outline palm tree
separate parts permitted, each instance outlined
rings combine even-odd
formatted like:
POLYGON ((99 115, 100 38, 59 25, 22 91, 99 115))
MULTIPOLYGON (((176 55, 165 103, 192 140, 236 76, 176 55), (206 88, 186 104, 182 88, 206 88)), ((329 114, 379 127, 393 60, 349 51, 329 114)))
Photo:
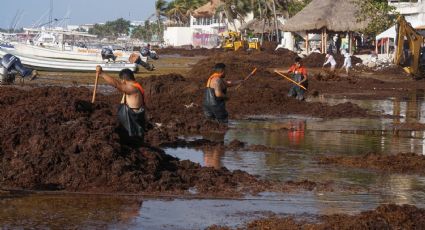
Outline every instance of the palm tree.
POLYGON ((179 25, 186 24, 187 20, 187 10, 185 7, 185 6, 184 2, 177 0, 170 2, 167 9, 167 15, 169 18, 169 19, 174 21, 179 25))
POLYGON ((167 14, 170 18, 171 19, 175 21, 179 24, 188 24, 190 20, 190 16, 193 12, 195 10, 201 6, 205 4, 211 0, 174 0, 169 3, 167 10, 167 14))
POLYGON ((164 0, 156 0, 155 5, 155 13, 157 20, 157 22, 159 27, 159 31, 158 37, 162 39, 162 34, 163 30, 161 22, 161 15, 162 17, 165 13, 164 12, 167 6, 167 2, 164 0))
POLYGON ((207 3, 207 2, 211 0, 183 0, 185 7, 187 10, 186 15, 187 13, 187 17, 188 16, 193 13, 196 9, 207 3))
POLYGON ((228 22, 232 25, 235 31, 237 30, 235 22, 236 19, 238 19, 242 22, 244 21, 244 17, 250 12, 252 11, 252 1, 250 0, 223 0, 224 4, 218 9, 216 10, 219 12, 223 12, 226 17, 228 22))

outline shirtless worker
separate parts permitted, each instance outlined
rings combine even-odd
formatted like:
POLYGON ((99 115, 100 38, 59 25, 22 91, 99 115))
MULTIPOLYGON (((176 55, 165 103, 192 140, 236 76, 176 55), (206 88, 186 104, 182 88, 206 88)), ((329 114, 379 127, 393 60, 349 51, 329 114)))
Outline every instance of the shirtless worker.
POLYGON ((136 82, 133 72, 129 69, 124 69, 120 71, 119 76, 119 80, 112 77, 103 72, 101 66, 97 66, 96 69, 97 73, 110 85, 114 87, 124 94, 119 108, 118 115, 119 120, 121 125, 125 130, 127 135, 129 135, 125 138, 131 142, 139 142, 137 143, 130 143, 137 145, 142 144, 146 126, 145 107, 145 93, 140 83, 136 82))
POLYGON ((203 108, 204 114, 208 119, 212 119, 216 120, 221 123, 228 123, 228 113, 225 107, 226 102, 225 101, 229 99, 226 95, 227 91, 227 88, 241 84, 244 80, 232 81, 228 81, 224 80, 225 76, 225 63, 217 63, 213 69, 213 74, 209 78, 206 86, 203 104, 203 108))

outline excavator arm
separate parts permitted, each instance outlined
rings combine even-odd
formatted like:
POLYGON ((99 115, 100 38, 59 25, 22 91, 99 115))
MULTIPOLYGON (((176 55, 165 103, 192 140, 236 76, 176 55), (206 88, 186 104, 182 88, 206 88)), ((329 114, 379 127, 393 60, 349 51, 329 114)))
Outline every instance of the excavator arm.
POLYGON ((397 33, 396 40, 396 54, 394 60, 395 64, 403 66, 405 71, 408 73, 418 77, 421 75, 420 70, 420 62, 421 48, 424 41, 424 37, 420 34, 407 22, 403 16, 398 16, 396 28, 397 33))

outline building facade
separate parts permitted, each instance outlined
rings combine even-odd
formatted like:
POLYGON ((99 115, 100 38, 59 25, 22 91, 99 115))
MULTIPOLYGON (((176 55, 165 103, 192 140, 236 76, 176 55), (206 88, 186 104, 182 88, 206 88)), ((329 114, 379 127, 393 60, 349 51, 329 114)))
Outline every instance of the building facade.
POLYGON ((405 16, 406 20, 412 24, 414 26, 421 26, 425 25, 425 0, 388 0, 389 4, 395 7, 396 7, 397 13, 398 11, 401 15, 405 16))

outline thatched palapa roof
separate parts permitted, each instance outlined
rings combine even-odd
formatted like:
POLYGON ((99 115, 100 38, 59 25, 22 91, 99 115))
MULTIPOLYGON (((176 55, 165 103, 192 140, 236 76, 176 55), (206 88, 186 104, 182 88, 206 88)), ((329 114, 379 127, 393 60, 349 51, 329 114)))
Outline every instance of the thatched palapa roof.
POLYGON ((194 11, 193 16, 196 17, 211 17, 215 15, 217 8, 218 8, 223 4, 225 4, 220 0, 210 0, 208 3, 200 7, 194 11))
POLYGON ((350 32, 360 31, 366 28, 369 23, 365 21, 357 22, 357 18, 356 15, 360 8, 353 0, 314 0, 297 14, 293 17, 286 21, 285 25, 281 29, 284 31, 295 32, 302 31, 317 32, 324 28, 325 28, 329 31, 338 32, 345 32, 352 31, 350 32))
MULTIPOLYGON (((251 30, 255 33, 263 33, 263 29, 264 29, 264 33, 270 33, 274 31, 275 29, 275 25, 274 20, 266 20, 254 19, 241 26, 240 30, 247 30, 245 29, 251 30)), ((277 21, 278 27, 279 28, 280 28, 284 25, 279 21, 277 21)))

